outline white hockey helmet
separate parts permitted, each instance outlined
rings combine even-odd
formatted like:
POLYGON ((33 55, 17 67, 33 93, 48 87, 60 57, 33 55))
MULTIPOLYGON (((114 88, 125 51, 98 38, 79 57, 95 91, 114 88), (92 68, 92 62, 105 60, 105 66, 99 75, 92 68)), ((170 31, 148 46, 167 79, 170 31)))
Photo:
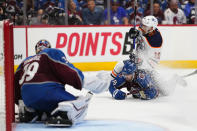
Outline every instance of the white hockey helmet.
POLYGON ((47 40, 43 39, 39 41, 38 41, 35 47, 35 50, 36 54, 37 54, 46 48, 51 48, 51 45, 47 40))
POLYGON ((142 20, 142 24, 148 27, 153 27, 153 30, 157 28, 158 22, 157 18, 151 15, 147 16, 145 16, 142 20))

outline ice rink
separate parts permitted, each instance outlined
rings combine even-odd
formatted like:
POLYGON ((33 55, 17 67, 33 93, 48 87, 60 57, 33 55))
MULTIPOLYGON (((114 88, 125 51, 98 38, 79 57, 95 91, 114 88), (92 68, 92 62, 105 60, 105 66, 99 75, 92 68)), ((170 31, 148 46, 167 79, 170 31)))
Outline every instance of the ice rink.
MULTIPOLYGON (((153 100, 141 100, 133 99, 131 96, 124 100, 119 101, 112 99, 110 93, 106 92, 98 95, 94 95, 89 106, 88 114, 84 122, 70 128, 49 128, 42 124, 14 124, 15 131, 62 131, 111 131, 159 131, 197 131, 197 74, 186 78, 187 83, 187 87, 177 86, 174 91, 170 96, 163 97, 159 97, 153 100)), ((188 74, 194 70, 188 69, 181 70, 179 69, 171 69, 169 70, 165 70, 166 73, 171 72, 181 75, 188 74)), ((85 72, 85 74, 93 75, 96 72, 85 72)), ((86 91, 79 92, 77 91, 75 92, 83 95, 86 91)))

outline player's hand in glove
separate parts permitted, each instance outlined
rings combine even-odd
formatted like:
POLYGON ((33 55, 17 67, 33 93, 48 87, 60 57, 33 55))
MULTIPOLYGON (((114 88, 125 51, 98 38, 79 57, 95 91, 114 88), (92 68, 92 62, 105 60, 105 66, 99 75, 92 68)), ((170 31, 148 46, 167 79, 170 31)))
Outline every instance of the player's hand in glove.
POLYGON ((137 38, 139 35, 139 30, 132 28, 130 28, 129 33, 129 37, 132 39, 137 38))
POLYGON ((122 100, 126 98, 126 93, 125 93, 120 90, 116 88, 119 87, 125 83, 126 81, 125 76, 120 74, 119 73, 115 79, 111 81, 109 88, 109 92, 111 93, 112 97, 116 99, 117 100, 122 100))
POLYGON ((113 92, 112 97, 115 98, 117 100, 124 100, 126 97, 126 93, 125 93, 122 91, 118 89, 117 89, 113 92))
POLYGON ((117 75, 115 79, 111 81, 111 82, 114 87, 118 87, 122 85, 126 82, 126 78, 125 75, 124 75, 121 73, 117 75))

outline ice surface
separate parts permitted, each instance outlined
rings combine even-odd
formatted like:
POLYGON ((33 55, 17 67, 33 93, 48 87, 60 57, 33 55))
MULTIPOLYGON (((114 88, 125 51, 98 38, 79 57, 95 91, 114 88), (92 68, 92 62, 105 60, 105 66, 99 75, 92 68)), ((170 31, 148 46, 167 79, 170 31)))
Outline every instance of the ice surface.
POLYGON ((63 127, 56 128, 54 127, 47 127, 43 124, 39 123, 33 124, 26 124, 28 123, 18 124, 16 125, 17 127, 15 131, 55 131, 66 131, 64 130, 73 131, 131 131, 131 129, 134 131, 165 131, 165 129, 156 125, 155 125, 148 123, 144 123, 133 121, 127 121, 115 120, 117 121, 111 120, 86 120, 74 126, 69 128, 63 127))
MULTIPOLYGON (((98 95, 94 95, 90 103, 88 113, 85 119, 86 121, 93 122, 92 124, 96 126, 96 120, 99 124, 102 120, 103 122, 110 121, 117 121, 114 125, 118 131, 127 131, 125 127, 117 127, 119 122, 121 126, 121 121, 131 122, 131 125, 135 123, 141 123, 142 129, 145 125, 143 123, 152 125, 152 127, 159 127, 158 131, 162 129, 172 131, 197 131, 197 74, 186 78, 187 83, 187 87, 177 86, 174 91, 170 96, 160 97, 153 100, 141 100, 133 99, 131 96, 124 100, 119 101, 112 99, 110 93, 106 92, 98 95)), ((194 70, 182 69, 174 69, 172 70, 165 70, 165 72, 170 72, 176 73, 180 75, 184 75, 189 73, 194 70)), ((39 125, 38 126, 35 131, 48 131, 49 129, 39 125)), ((72 90, 69 87, 66 89, 74 92, 83 95, 87 92, 85 90, 81 92, 72 90)), ((23 124, 18 124, 15 131, 25 131, 18 127, 23 127, 23 124)), ((107 126, 103 124, 104 127, 101 131, 108 131, 107 128, 109 125, 107 126)), ((85 74, 91 75, 95 75, 95 72, 85 72, 85 74)), ((32 131, 29 129, 37 125, 36 124, 32 124, 28 130, 28 131, 32 131)), ((133 129, 128 126, 128 129, 136 131, 138 129, 133 129)), ((97 128, 93 131, 101 130, 101 128, 97 128)), ((75 130, 80 131, 80 129, 76 127, 75 130)), ((52 128, 55 130, 57 128, 52 128)), ((27 129, 26 124, 25 128, 27 129)), ((87 126, 88 128, 88 123, 87 126)), ((112 130, 115 131, 117 130, 112 130)))

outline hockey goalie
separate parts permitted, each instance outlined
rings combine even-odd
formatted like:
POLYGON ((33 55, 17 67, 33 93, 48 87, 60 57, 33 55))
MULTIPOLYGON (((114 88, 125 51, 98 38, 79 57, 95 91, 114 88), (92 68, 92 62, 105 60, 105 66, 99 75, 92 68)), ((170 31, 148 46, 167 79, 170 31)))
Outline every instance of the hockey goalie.
POLYGON ((85 77, 84 79, 84 74, 77 68, 67 60, 63 52, 55 48, 51 48, 51 44, 46 40, 42 39, 36 44, 35 49, 36 55, 26 58, 19 66, 15 74, 15 102, 19 107, 19 122, 31 122, 40 121, 45 122, 46 125, 51 126, 71 126, 82 121, 87 113, 88 106, 92 96, 91 92, 96 93, 101 93, 104 89, 108 87, 106 82, 98 79, 97 77, 91 78, 85 77), (86 96, 76 96, 70 93, 65 90, 65 85, 70 85, 69 88, 74 88, 78 90, 85 88, 89 91, 86 96))

